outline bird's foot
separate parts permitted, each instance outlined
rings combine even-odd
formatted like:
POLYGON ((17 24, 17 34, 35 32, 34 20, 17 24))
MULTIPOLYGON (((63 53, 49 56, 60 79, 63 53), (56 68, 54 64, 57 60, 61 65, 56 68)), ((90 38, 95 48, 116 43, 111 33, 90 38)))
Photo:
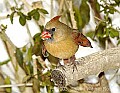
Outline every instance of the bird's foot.
POLYGON ((65 68, 66 69, 64 65, 63 65, 59 62, 57 66, 57 68, 61 67, 65 72, 65 68))
POLYGON ((73 73, 75 70, 75 68, 78 72, 77 66, 79 63, 80 62, 73 60, 75 61, 72 61, 71 65, 73 65, 73 73))
POLYGON ((75 55, 74 55, 68 59, 64 59, 64 62, 65 64, 70 63, 70 65, 73 65, 73 73, 75 70, 75 68, 78 72, 77 65, 77 64, 80 62, 76 61, 75 55))
POLYGON ((72 56, 70 59, 71 65, 73 65, 73 73, 75 70, 75 68, 78 72, 77 66, 79 62, 77 61, 76 60, 75 56, 72 56))

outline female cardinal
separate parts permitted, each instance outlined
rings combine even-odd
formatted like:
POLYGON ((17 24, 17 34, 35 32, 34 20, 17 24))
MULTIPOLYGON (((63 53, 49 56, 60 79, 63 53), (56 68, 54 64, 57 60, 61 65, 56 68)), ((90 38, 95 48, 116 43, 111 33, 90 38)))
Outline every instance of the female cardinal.
POLYGON ((80 32, 79 32, 76 30, 71 28, 65 24, 59 21, 59 18, 62 16, 57 16, 53 18, 48 22, 47 23, 45 27, 43 33, 42 31, 41 37, 43 41, 44 45, 43 52, 44 53, 47 51, 48 52, 55 57, 59 58, 60 59, 68 59, 72 58, 78 49, 79 45, 86 47, 90 47, 92 48, 90 41, 80 32))

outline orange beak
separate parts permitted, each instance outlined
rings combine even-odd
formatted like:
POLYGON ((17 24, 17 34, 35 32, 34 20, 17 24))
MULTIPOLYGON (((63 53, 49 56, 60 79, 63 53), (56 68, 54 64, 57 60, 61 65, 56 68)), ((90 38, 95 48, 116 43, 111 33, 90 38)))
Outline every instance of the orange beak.
POLYGON ((41 34, 41 39, 45 40, 51 38, 51 34, 47 31, 43 31, 41 34))

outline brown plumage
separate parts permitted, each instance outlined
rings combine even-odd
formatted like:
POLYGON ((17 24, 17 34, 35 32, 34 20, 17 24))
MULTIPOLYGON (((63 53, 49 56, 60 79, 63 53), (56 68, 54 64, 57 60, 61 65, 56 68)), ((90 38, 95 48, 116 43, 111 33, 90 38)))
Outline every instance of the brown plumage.
POLYGON ((45 50, 51 54, 52 55, 58 58, 63 59, 68 59, 72 57, 76 52, 78 49, 79 45, 86 47, 92 47, 90 42, 82 33, 77 31, 77 30, 71 28, 65 24, 59 21, 60 16, 57 16, 55 17, 48 22, 47 23, 44 30, 41 35, 42 40, 43 38, 44 46, 44 52, 45 54, 45 50))

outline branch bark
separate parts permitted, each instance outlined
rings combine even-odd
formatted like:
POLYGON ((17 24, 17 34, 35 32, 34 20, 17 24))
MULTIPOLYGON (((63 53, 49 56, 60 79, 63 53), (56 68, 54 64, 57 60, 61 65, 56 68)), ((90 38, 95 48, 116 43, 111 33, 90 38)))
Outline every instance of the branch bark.
POLYGON ((61 71, 60 75, 59 73, 60 76, 65 77, 63 81, 67 81, 63 84, 65 84, 65 86, 72 84, 73 84, 78 80, 82 79, 90 75, 100 74, 98 73, 105 71, 106 71, 110 69, 116 69, 120 68, 120 47, 115 47, 117 48, 113 48, 105 50, 98 52, 92 54, 78 59, 79 63, 77 65, 77 70, 75 69, 73 73, 73 64, 72 66, 69 62, 66 66, 65 64, 65 69, 64 71, 62 67, 57 68, 56 71, 57 73, 57 71, 61 71))
POLYGON ((70 87, 69 91, 70 89, 70 93, 111 93, 109 89, 108 83, 104 75, 101 76, 103 77, 100 77, 99 83, 94 84, 90 84, 83 82, 85 83, 81 83, 76 87, 70 87))

